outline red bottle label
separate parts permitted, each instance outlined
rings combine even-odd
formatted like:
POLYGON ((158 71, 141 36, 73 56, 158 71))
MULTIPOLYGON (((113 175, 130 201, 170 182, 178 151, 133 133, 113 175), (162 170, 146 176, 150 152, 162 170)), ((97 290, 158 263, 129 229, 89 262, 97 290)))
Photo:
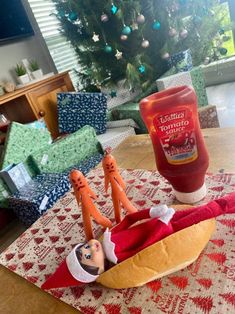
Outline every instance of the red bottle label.
POLYGON ((177 164, 177 165, 189 163, 193 161, 198 158, 198 153, 195 132, 194 123, 192 111, 186 107, 181 107, 176 110, 178 111, 173 110, 169 112, 169 111, 156 115, 153 120, 154 127, 156 131, 157 135, 160 140, 161 145, 166 157, 167 161, 171 164, 177 164))

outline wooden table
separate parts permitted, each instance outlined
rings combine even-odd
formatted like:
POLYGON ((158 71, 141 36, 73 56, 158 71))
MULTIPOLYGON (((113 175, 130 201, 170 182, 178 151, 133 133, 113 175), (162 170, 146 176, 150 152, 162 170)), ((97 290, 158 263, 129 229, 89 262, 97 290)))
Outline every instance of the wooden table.
MULTIPOLYGON (((24 314, 28 313, 43 314, 61 313, 66 314, 78 313, 78 311, 53 297, 2 266, 0 266, 0 312, 6 314, 24 314)), ((235 172, 235 128, 226 128, 224 129, 205 129, 203 130, 210 157, 210 163, 209 172, 215 172, 223 171, 226 172, 235 172)), ((126 168, 156 169, 151 142, 148 135, 140 135, 136 136, 131 136, 122 143, 113 153, 118 163, 119 167, 126 168)))

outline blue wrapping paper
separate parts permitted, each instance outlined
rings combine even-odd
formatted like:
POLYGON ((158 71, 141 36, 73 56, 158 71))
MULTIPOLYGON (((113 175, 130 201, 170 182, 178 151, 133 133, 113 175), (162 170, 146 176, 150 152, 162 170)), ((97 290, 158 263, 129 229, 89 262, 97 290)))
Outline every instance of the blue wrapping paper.
POLYGON ((18 192, 9 197, 9 207, 12 208, 19 219, 24 225, 29 226, 35 222, 39 217, 55 204, 55 202, 65 194, 69 190, 71 186, 69 180, 69 174, 72 169, 78 169, 85 175, 93 168, 102 160, 103 154, 97 153, 86 160, 80 164, 69 168, 63 173, 59 173, 41 174, 36 176, 31 182, 27 184, 18 192))
POLYGON ((65 93, 57 93, 58 109, 58 119, 59 129, 60 133, 72 133, 76 131, 86 125, 90 125, 96 130, 96 134, 100 134, 105 133, 106 129, 106 123, 107 119, 106 115, 107 107, 107 96, 101 93, 84 93, 69 92, 65 93))

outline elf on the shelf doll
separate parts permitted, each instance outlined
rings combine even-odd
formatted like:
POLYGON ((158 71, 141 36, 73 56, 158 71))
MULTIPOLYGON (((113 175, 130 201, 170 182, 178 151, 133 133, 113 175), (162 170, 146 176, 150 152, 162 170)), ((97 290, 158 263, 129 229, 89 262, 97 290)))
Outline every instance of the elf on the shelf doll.
POLYGON ((116 226, 111 230, 106 230, 103 237, 102 243, 97 240, 93 239, 85 243, 78 244, 62 263, 56 271, 41 287, 44 289, 73 286, 95 281, 100 274, 105 271, 105 261, 107 260, 115 264, 124 260, 134 255, 145 248, 156 242, 161 240, 171 234, 205 220, 225 214, 235 213, 235 192, 222 198, 212 201, 205 205, 176 212, 172 208, 168 208, 166 205, 162 205, 139 211, 128 215, 123 219, 121 223, 116 226), (141 223, 138 223, 142 220, 145 220, 141 223))

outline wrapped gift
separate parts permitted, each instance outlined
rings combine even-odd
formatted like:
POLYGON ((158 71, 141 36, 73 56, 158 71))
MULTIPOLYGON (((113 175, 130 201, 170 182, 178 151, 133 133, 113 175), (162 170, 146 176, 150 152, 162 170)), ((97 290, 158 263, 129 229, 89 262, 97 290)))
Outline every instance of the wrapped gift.
POLYGON ((92 156, 84 160, 84 161, 77 165, 74 165, 68 168, 64 173, 65 174, 68 176, 71 170, 76 169, 80 171, 85 175, 92 169, 96 167, 101 161, 103 157, 103 154, 99 153, 97 153, 92 156))
POLYGON ((69 174, 72 169, 78 169, 85 175, 93 168, 102 160, 103 154, 99 153, 96 153, 79 164, 69 167, 64 173, 58 174, 42 174, 37 176, 29 183, 24 186, 20 191, 9 197, 9 207, 14 209, 15 213, 19 219, 21 221, 27 226, 32 224, 60 198, 69 190, 70 186, 69 178, 69 174))
POLYGON ((197 67, 190 70, 192 71, 178 73, 173 75, 167 76, 166 77, 167 74, 157 80, 157 86, 159 91, 172 87, 186 85, 192 86, 194 89, 196 93, 198 100, 198 105, 199 107, 206 106, 208 105, 208 101, 206 92, 205 83, 203 72, 201 67, 197 67))
POLYGON ((27 184, 18 192, 14 194, 9 197, 9 207, 12 208, 19 219, 22 222, 27 226, 31 225, 34 222, 48 209, 61 197, 69 190, 70 184, 68 180, 67 175, 61 174, 43 174, 35 177, 31 182, 27 184))
POLYGON ((27 156, 41 148, 49 146, 52 140, 49 132, 45 129, 38 129, 32 128, 22 124, 16 122, 12 122, 8 130, 2 155, 1 162, 1 168, 5 168, 7 166, 11 164, 16 164, 25 160, 27 156))
POLYGON ((100 93, 86 93, 68 92, 63 93, 57 93, 58 107, 58 119, 59 129, 60 133, 73 133, 81 128, 86 125, 90 125, 95 129, 97 134, 103 134, 106 130, 106 122, 107 98, 104 94, 100 93))
POLYGON ((27 124, 27 126, 32 127, 30 128, 43 129, 47 129, 47 127, 44 119, 42 118, 40 119, 27 124))
POLYGON ((235 76, 234 77, 235 69, 235 56, 230 57, 222 59, 211 63, 207 65, 202 65, 202 69, 204 74, 206 86, 210 86, 220 84, 231 82, 234 82, 235 76))
POLYGON ((119 120, 111 121, 107 122, 107 129, 117 128, 126 127, 130 127, 138 129, 139 127, 136 122, 132 119, 122 119, 124 120, 119 120))
POLYGON ((205 107, 203 107, 198 109, 198 113, 199 117, 200 126, 202 129, 205 128, 216 128, 220 127, 219 121, 217 113, 217 109, 215 105, 209 105, 205 107))
POLYGON ((98 135, 98 139, 100 142, 104 150, 105 149, 109 147, 113 149, 120 144, 123 140, 131 135, 135 135, 136 134, 134 128, 130 127, 124 127, 120 128, 116 128, 108 129, 107 130, 105 134, 98 135))
POLYGON ((106 116, 107 122, 113 121, 112 109, 108 109, 106 113, 106 116))
POLYGON ((39 173, 60 173, 64 172, 68 168, 77 164, 79 164, 86 159, 98 152, 102 153, 102 149, 98 140, 94 129, 90 126, 86 126, 74 133, 68 135, 58 140, 54 143, 35 153, 34 153, 28 157, 28 162, 32 162, 37 169, 39 173))
POLYGON ((4 208, 8 208, 8 198, 11 193, 8 187, 4 181, 0 177, 0 207, 4 208))
POLYGON ((115 120, 130 119, 130 118, 134 120, 137 124, 139 128, 137 130, 136 128, 136 133, 148 133, 147 129, 141 117, 139 109, 139 104, 137 103, 127 103, 116 107, 112 110, 112 114, 115 120))
POLYGON ((0 175, 3 179, 11 192, 12 193, 14 193, 20 190, 25 184, 29 183, 32 179, 28 172, 27 171, 23 163, 20 163, 16 165, 13 164, 8 166, 1 171, 0 170, 0 175))
POLYGON ((130 90, 130 88, 127 83, 126 85, 126 80, 120 80, 114 88, 104 87, 102 87, 102 91, 107 97, 107 106, 109 110, 114 108, 127 102, 132 100, 137 96, 138 96, 140 92, 137 88, 137 90, 130 90))
POLYGON ((170 68, 174 67, 178 73, 179 72, 190 71, 192 68, 193 67, 192 62, 192 58, 190 49, 187 50, 183 51, 182 51, 175 54, 171 55, 167 61, 168 63, 168 67, 170 68))

